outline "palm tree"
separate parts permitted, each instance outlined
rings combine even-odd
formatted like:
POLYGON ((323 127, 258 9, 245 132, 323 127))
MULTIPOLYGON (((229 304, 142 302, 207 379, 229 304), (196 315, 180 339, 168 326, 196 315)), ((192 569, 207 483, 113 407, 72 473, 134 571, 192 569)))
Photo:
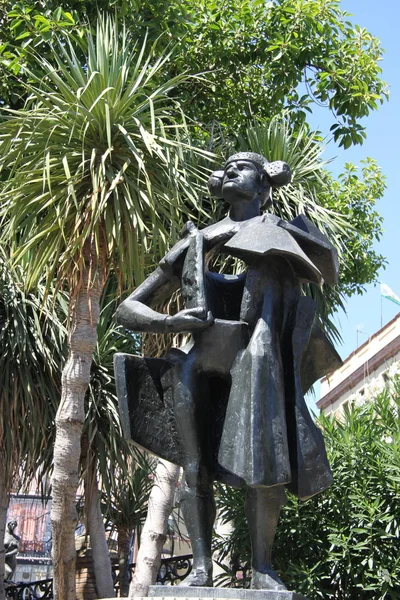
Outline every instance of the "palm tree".
POLYGON ((136 561, 136 567, 129 590, 129 598, 147 597, 149 586, 156 583, 157 574, 160 568, 162 551, 167 538, 168 524, 168 519, 172 511, 178 479, 181 467, 160 458, 155 469, 154 482, 148 500, 148 511, 146 520, 143 526, 139 549, 136 561))
POLYGON ((124 591, 128 582, 129 568, 128 558, 131 538, 134 530, 139 534, 147 509, 147 500, 151 484, 152 462, 129 445, 123 435, 119 419, 113 367, 113 359, 116 352, 134 352, 138 346, 138 337, 116 327, 114 316, 118 303, 115 278, 109 278, 101 302, 102 308, 97 329, 98 339, 93 358, 90 382, 86 398, 85 419, 82 441, 82 458, 83 477, 85 489, 84 512, 89 533, 96 579, 96 586, 105 568, 100 563, 102 557, 98 548, 105 544, 105 538, 101 539, 100 525, 103 521, 98 500, 101 496, 104 516, 117 532, 119 563, 119 577, 120 591, 124 591))
POLYGON ((70 294, 69 352, 62 376, 62 396, 56 419, 56 436, 54 456, 52 526, 55 598, 65 600, 75 599, 75 551, 74 532, 77 519, 75 500, 78 483, 81 433, 84 419, 84 399, 89 383, 93 352, 96 345, 100 298, 107 274, 114 269, 122 287, 141 281, 147 252, 153 257, 164 251, 169 239, 178 233, 182 213, 190 214, 192 209, 200 210, 193 175, 199 174, 188 166, 195 152, 189 145, 186 127, 175 124, 179 107, 169 94, 174 86, 185 81, 184 75, 163 82, 163 67, 169 59, 169 53, 157 58, 155 47, 137 47, 124 30, 120 32, 112 20, 99 18, 95 35, 88 33, 83 41, 66 34, 51 46, 54 65, 36 54, 32 59, 42 68, 43 78, 29 72, 31 84, 24 84, 30 95, 26 109, 16 112, 10 111, 0 126, 0 169, 8 179, 0 195, 3 218, 3 237, 14 241, 13 261, 23 261, 29 253, 27 269, 28 284, 33 287, 43 274, 49 283, 55 277, 60 286, 67 286, 70 294))
MULTIPOLYGON (((49 472, 52 455, 51 441, 53 436, 52 430, 61 387, 60 373, 66 352, 66 332, 63 322, 66 315, 64 298, 60 293, 57 299, 40 281, 34 294, 26 290, 23 269, 19 266, 13 266, 9 259, 7 247, 0 245, 0 371, 1 375, 0 396, 0 458, 2 466, 0 472, 0 546, 3 544, 10 485, 27 486, 35 475, 39 481, 44 482, 49 472)), ((0 599, 4 599, 4 548, 0 555, 0 599)))

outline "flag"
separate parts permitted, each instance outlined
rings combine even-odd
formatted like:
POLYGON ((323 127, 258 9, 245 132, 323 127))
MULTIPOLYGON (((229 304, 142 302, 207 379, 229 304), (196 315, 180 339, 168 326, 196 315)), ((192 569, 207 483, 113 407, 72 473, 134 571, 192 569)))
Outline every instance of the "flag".
POLYGON ((392 290, 389 286, 383 283, 382 282, 380 286, 381 288, 381 295, 387 299, 399 305, 400 305, 400 299, 392 290))

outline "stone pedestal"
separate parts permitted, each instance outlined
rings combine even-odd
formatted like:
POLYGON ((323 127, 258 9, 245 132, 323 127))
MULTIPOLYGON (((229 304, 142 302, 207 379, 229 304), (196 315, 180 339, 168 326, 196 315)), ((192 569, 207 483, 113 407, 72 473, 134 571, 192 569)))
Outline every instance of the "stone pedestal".
POLYGON ((306 600, 308 599, 294 592, 288 591, 257 590, 234 588, 189 587, 171 586, 151 586, 149 590, 149 597, 156 598, 168 598, 168 600, 198 599, 239 600, 306 600))

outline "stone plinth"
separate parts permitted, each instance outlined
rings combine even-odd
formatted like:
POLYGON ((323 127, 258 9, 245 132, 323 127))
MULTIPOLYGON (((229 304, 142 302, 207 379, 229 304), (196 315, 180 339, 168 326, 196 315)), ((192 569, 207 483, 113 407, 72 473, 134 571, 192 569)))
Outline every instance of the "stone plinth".
POLYGON ((156 598, 164 598, 182 600, 187 598, 194 599, 207 599, 211 600, 216 599, 233 600, 308 600, 305 597, 291 591, 253 590, 249 589, 231 588, 190 587, 170 586, 151 586, 149 590, 149 597, 156 598))

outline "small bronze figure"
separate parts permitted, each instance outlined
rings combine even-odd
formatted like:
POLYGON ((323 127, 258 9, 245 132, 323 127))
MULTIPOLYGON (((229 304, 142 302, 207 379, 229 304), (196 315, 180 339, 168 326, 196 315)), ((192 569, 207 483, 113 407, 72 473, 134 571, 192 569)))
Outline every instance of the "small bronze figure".
POLYGON ((223 171, 214 172, 209 183, 211 192, 230 204, 229 216, 199 232, 191 222, 186 226, 183 239, 175 245, 145 282, 122 303, 117 312, 117 321, 129 330, 141 332, 191 332, 191 341, 184 348, 172 349, 164 359, 149 359, 120 354, 114 358, 120 409, 125 434, 139 445, 183 467, 182 509, 193 550, 193 571, 182 584, 194 586, 212 586, 211 536, 215 515, 213 480, 219 480, 228 484, 247 488, 246 511, 252 546, 252 588, 279 590, 286 589, 271 564, 271 551, 286 487, 302 498, 308 498, 329 486, 332 480, 321 433, 310 417, 303 396, 313 382, 340 364, 340 358, 316 323, 314 301, 302 293, 301 282, 336 283, 338 267, 336 251, 324 235, 303 215, 288 223, 261 210, 271 203, 271 188, 290 183, 290 168, 283 162, 269 163, 263 156, 249 152, 230 156, 223 171), (247 266, 239 275, 226 275, 213 272, 207 268, 209 256, 216 253, 239 257, 247 266), (171 317, 157 312, 150 307, 171 296, 179 286, 186 308, 171 317))

